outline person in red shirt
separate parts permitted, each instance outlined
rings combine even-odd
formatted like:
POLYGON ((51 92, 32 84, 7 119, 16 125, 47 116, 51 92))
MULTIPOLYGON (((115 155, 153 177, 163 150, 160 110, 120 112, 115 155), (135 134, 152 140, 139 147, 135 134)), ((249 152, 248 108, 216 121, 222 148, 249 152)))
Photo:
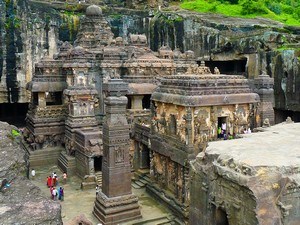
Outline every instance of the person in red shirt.
POLYGON ((52 186, 52 180, 51 176, 48 176, 47 179, 47 184, 48 188, 52 186))

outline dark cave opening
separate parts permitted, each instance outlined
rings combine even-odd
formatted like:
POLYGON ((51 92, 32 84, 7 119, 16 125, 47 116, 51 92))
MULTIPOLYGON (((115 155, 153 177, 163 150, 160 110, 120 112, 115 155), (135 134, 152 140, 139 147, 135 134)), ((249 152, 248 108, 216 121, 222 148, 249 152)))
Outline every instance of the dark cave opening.
MULTIPOLYGON (((210 69, 212 73, 214 72, 214 68, 217 67, 219 70, 221 74, 236 75, 242 75, 246 76, 246 69, 247 59, 244 59, 242 60, 221 61, 205 61, 205 65, 210 68, 210 69)), ((200 65, 200 62, 197 63, 200 65)))
POLYGON ((300 122, 300 112, 293 111, 289 110, 285 110, 279 109, 274 108, 275 117, 275 121, 276 125, 278 123, 284 122, 287 118, 288 117, 289 117, 295 122, 300 122))
POLYGON ((150 109, 150 105, 151 99, 150 101, 151 97, 151 94, 145 94, 142 101, 142 105, 143 109, 147 108, 145 109, 150 109))
POLYGON ((25 120, 26 115, 28 110, 28 103, 4 103, 0 104, 0 121, 3 121, 16 126, 18 127, 22 127, 26 125, 25 120))
POLYGON ((94 168, 95 172, 102 171, 102 156, 97 156, 99 157, 94 157, 94 168))

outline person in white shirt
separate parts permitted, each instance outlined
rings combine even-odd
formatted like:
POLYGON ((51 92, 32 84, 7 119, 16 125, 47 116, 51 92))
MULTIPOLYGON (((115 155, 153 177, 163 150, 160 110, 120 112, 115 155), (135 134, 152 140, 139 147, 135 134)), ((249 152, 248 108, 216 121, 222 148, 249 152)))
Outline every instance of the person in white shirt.
POLYGON ((31 174, 33 180, 34 180, 36 173, 34 169, 32 169, 31 174))

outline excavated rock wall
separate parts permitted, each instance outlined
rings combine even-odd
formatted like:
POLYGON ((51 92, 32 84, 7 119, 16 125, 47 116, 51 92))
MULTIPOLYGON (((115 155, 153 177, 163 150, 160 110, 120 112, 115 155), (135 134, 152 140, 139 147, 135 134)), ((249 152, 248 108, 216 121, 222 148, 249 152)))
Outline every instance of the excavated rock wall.
POLYGON ((1 187, 0 194, 0 204, 1 224, 34 224, 53 225, 62 224, 61 211, 60 203, 51 200, 43 196, 40 189, 31 183, 26 177, 26 173, 27 169, 24 158, 25 153, 23 149, 20 148, 20 137, 14 136, 12 134, 12 130, 17 128, 4 122, 0 122, 0 159, 0 183, 1 187))
MULTIPOLYGON (((121 36, 126 40, 129 33, 145 33, 148 39, 148 43, 152 50, 157 51, 161 45, 168 45, 173 49, 178 48, 182 51, 193 50, 198 61, 232 62, 236 60, 241 60, 245 62, 242 73, 250 79, 255 78, 263 72, 265 72, 275 79, 274 91, 275 95, 275 108, 282 110, 290 110, 299 112, 300 105, 299 92, 300 88, 299 67, 299 29, 284 26, 280 23, 264 19, 246 19, 225 17, 211 14, 198 14, 185 11, 172 12, 168 11, 159 11, 155 8, 148 10, 135 10, 123 8, 111 8, 111 3, 108 7, 104 5, 103 10, 115 36, 121 36)), ((29 93, 25 91, 25 84, 31 80, 34 69, 34 63, 38 62, 45 55, 51 56, 57 51, 60 41, 68 41, 72 43, 76 36, 80 17, 86 6, 46 3, 23 0, 16 1, 10 0, 5 2, 1 0, 0 15, 0 103, 29 102, 29 93)))

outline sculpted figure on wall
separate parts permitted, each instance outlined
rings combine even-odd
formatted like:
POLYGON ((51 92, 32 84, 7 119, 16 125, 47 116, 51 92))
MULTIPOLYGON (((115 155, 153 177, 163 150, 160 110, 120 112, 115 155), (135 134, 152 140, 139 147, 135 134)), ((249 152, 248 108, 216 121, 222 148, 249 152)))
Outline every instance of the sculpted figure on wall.
POLYGON ((165 133, 165 129, 167 124, 166 118, 166 114, 164 111, 161 115, 161 118, 157 120, 158 131, 162 133, 163 134, 165 133))

